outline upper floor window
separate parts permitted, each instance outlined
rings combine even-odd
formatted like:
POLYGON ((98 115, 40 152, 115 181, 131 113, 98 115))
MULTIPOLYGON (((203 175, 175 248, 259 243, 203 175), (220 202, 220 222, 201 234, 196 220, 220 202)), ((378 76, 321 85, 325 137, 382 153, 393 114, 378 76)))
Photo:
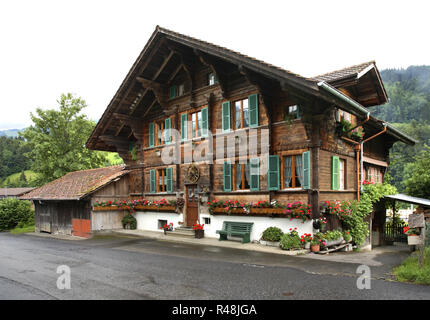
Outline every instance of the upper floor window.
POLYGON ((214 73, 210 73, 208 76, 208 85, 213 85, 218 83, 218 81, 215 74, 214 73))
POLYGON ((169 93, 170 99, 177 98, 175 97, 181 96, 185 94, 185 86, 184 84, 180 84, 178 85, 172 85, 169 89, 169 93))
POLYGON ((259 101, 258 94, 251 94, 245 99, 233 102, 227 101, 223 102, 222 105, 221 123, 223 132, 229 131, 233 129, 247 128, 248 127, 253 128, 258 127, 259 123, 259 114, 258 107, 259 101))
POLYGON ((166 169, 159 169, 158 171, 157 169, 158 181, 157 188, 157 192, 166 192, 167 190, 166 172, 166 169))
POLYGON ((157 140, 156 141, 157 143, 155 144, 159 145, 163 144, 163 137, 164 121, 156 123, 157 140))
POLYGON ((332 156, 332 165, 331 163, 332 168, 331 172, 332 186, 332 190, 345 190, 346 188, 346 161, 345 159, 341 159, 337 156, 332 156))
POLYGON ((199 137, 201 136, 202 122, 202 113, 203 112, 199 111, 191 114, 192 132, 192 137, 199 137))
POLYGON ((244 99, 244 100, 237 101, 234 103, 235 113, 235 125, 234 129, 246 128, 249 127, 249 114, 248 99, 244 99))
POLYGON ((337 120, 339 121, 344 120, 350 122, 352 121, 352 117, 351 114, 343 110, 338 109, 340 110, 338 110, 337 120))
POLYGON ((290 119, 298 119, 300 118, 299 107, 298 105, 293 105, 288 107, 287 116, 290 119))
POLYGON ((237 163, 235 168, 236 172, 236 180, 235 189, 238 190, 246 190, 250 189, 250 172, 249 163, 237 163))

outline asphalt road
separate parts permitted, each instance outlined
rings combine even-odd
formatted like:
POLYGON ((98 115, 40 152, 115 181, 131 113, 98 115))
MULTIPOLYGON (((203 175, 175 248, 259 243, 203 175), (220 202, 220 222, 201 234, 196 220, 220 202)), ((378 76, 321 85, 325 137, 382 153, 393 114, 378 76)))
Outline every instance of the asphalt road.
MULTIPOLYGON (((83 241, 57 239, 28 235, 13 235, 6 233, 0 233, 0 299, 201 299, 338 299, 430 299, 430 287, 395 282, 380 279, 386 277, 388 267, 372 267, 371 289, 358 289, 356 283, 359 276, 356 272, 358 264, 330 262, 305 258, 217 247, 205 247, 198 245, 138 238, 105 236, 83 241), (71 289, 57 289, 58 276, 57 268, 62 265, 70 266, 71 274, 71 289)), ((389 263, 393 257, 386 256, 389 263)))

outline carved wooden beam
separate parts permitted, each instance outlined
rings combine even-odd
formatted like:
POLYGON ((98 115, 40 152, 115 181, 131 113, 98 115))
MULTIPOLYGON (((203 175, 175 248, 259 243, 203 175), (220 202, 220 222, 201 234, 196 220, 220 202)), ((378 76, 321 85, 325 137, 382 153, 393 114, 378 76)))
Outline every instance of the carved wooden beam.
POLYGON ((121 157, 125 160, 128 158, 129 148, 129 140, 123 138, 117 137, 110 135, 102 135, 98 137, 105 143, 110 146, 113 146, 121 157))
POLYGON ((114 113, 114 117, 120 121, 121 121, 122 125, 122 126, 127 125, 131 128, 132 132, 132 133, 139 143, 140 145, 143 141, 143 135, 142 124, 143 122, 141 118, 132 117, 132 116, 124 114, 114 113))
POLYGON ((167 92, 167 88, 162 84, 152 80, 146 79, 142 77, 137 77, 137 81, 138 81, 144 85, 142 86, 144 86, 149 89, 152 90, 157 100, 164 110, 165 107, 166 109, 167 103, 167 98, 166 94, 167 92))
POLYGON ((272 92, 267 88, 273 86, 267 85, 269 80, 265 80, 241 65, 239 65, 238 68, 239 72, 245 77, 250 84, 256 86, 260 94, 261 99, 262 99, 265 110, 268 116, 269 127, 273 121, 272 116, 272 111, 271 113, 273 103, 272 92))
POLYGON ((211 68, 212 72, 216 75, 219 84, 221 88, 223 98, 227 98, 227 86, 226 88, 227 81, 227 77, 221 70, 221 69, 215 59, 204 53, 196 49, 193 50, 195 54, 200 60, 203 64, 211 68))
POLYGON ((175 53, 176 52, 171 51, 170 52, 167 57, 166 57, 161 65, 157 71, 152 78, 152 80, 156 80, 161 73, 164 69, 172 57, 175 53))

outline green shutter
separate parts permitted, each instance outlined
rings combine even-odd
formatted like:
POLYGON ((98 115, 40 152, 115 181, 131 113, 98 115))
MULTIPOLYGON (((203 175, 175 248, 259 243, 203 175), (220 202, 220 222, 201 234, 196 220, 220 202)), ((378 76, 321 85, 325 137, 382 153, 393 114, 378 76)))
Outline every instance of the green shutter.
POLYGON ((232 191, 232 166, 230 162, 226 161, 225 163, 224 161, 224 191, 232 191))
POLYGON ((150 170, 150 193, 155 193, 156 191, 156 174, 155 169, 151 169, 153 170, 150 170))
POLYGON ((296 114, 296 118, 299 119, 300 119, 300 109, 299 105, 297 105, 296 114))
POLYGON ((181 117, 181 140, 183 141, 187 140, 187 136, 188 132, 187 131, 187 114, 182 114, 181 117))
POLYGON ((257 127, 258 125, 258 94, 253 94, 248 97, 249 109, 249 127, 257 127))
POLYGON ((172 139, 171 134, 171 120, 172 119, 168 118, 164 120, 166 121, 165 122, 164 131, 163 133, 164 139, 163 139, 166 144, 170 143, 172 139))
POLYGON ((332 156, 332 190, 339 190, 339 157, 337 156, 332 156))
POLYGON ((167 187, 166 188, 168 193, 171 193, 173 189, 172 177, 173 175, 173 169, 171 168, 166 168, 166 183, 167 187))
POLYGON ((309 151, 302 153, 303 172, 303 189, 310 189, 310 184, 311 186, 310 179, 311 166, 310 159, 310 151, 309 151))
POLYGON ((222 104, 222 131, 228 131, 231 129, 230 110, 230 102, 228 101, 223 103, 222 104))
POLYGON ((149 147, 154 147, 155 144, 154 137, 155 139, 154 134, 154 124, 152 121, 149 125, 149 147))
POLYGON ((279 190, 279 156, 277 155, 269 155, 268 158, 268 171, 267 180, 268 190, 279 190))
POLYGON ((201 110, 202 124, 201 122, 202 135, 203 137, 207 137, 208 136, 209 124, 208 108, 206 107, 201 110))
POLYGON ((250 160, 250 190, 253 191, 258 191, 260 187, 259 186, 259 180, 260 176, 259 171, 259 158, 253 158, 251 159, 250 160))
POLYGON ((177 87, 178 86, 174 85, 170 87, 170 97, 171 99, 176 97, 177 95, 177 87))

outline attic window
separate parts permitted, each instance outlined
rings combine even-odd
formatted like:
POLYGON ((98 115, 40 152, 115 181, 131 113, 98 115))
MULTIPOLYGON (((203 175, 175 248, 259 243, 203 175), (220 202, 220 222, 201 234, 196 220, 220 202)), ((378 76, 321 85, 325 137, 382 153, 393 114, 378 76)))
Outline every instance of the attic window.
POLYGON ((180 96, 184 95, 185 91, 184 84, 180 84, 178 87, 178 96, 180 96))
POLYGON ((213 85, 218 83, 216 76, 214 73, 210 73, 208 76, 208 85, 213 85))

